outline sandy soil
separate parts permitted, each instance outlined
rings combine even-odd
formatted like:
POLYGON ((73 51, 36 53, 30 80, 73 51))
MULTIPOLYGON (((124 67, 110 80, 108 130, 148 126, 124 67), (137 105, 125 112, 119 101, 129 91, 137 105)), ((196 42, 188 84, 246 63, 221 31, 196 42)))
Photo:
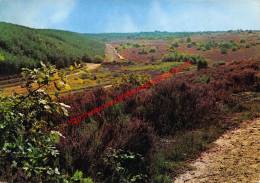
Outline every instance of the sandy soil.
POLYGON ((260 119, 257 119, 253 121, 247 121, 241 124, 241 126, 237 129, 229 132, 224 135, 215 142, 215 146, 207 152, 203 153, 201 157, 191 164, 195 169, 179 176, 173 183, 238 183, 260 183, 260 119))
POLYGON ((113 46, 114 45, 108 44, 106 44, 105 55, 105 62, 114 62, 112 61, 120 62, 124 60, 125 59, 122 55, 121 56, 118 52, 113 46))

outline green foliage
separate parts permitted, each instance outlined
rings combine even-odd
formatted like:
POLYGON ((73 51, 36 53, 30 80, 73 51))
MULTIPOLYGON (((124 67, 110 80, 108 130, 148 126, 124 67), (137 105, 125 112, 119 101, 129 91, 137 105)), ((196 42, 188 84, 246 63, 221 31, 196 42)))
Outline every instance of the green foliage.
POLYGON ((208 64, 206 60, 199 60, 197 63, 197 69, 199 70, 205 68, 209 67, 208 66, 208 64))
POLYGON ((227 48, 221 48, 221 53, 223 54, 227 54, 228 52, 227 48))
POLYGON ((216 48, 218 45, 216 42, 211 40, 211 41, 206 42, 206 44, 204 46, 206 50, 210 50, 212 48, 216 48))
POLYGON ((154 183, 172 183, 172 178, 166 175, 165 175, 159 174, 161 175, 158 175, 153 179, 154 183))
POLYGON ((163 62, 186 62, 188 61, 192 63, 192 64, 196 64, 200 61, 202 62, 206 62, 204 58, 200 56, 188 55, 180 53, 175 51, 175 52, 168 54, 164 55, 164 57, 162 59, 163 62))
POLYGON ((196 35, 207 35, 210 33, 208 32, 177 32, 175 33, 171 32, 167 32, 156 31, 152 32, 148 32, 130 33, 111 33, 93 34, 87 34, 85 35, 89 35, 106 42, 108 41, 123 40, 130 40, 137 39, 135 40, 143 39, 147 39, 151 40, 162 39, 168 40, 174 38, 185 38, 189 36, 196 35))
POLYGON ((172 44, 171 47, 172 48, 178 48, 179 46, 178 42, 176 42, 172 44))
POLYGON ((0 52, 0 62, 4 61, 5 59, 4 54, 3 56, 0 52))
POLYGON ((28 92, 27 96, 20 95, 16 95, 9 97, 0 96, 0 177, 11 182, 19 182, 22 177, 27 182, 55 182, 65 180, 66 177, 61 173, 58 161, 59 152, 56 148, 56 145, 63 136, 57 131, 53 130, 55 126, 56 121, 50 117, 54 115, 63 116, 68 114, 67 111, 68 106, 64 104, 53 101, 49 95, 39 88, 48 85, 56 71, 54 67, 42 64, 42 68, 31 70, 24 70, 23 75, 27 82, 26 82, 25 86, 28 92), (32 86, 33 83, 37 83, 38 87, 35 90, 32 86))
POLYGON ((223 41, 219 43, 215 42, 217 41, 211 40, 204 43, 200 43, 200 44, 197 48, 197 50, 208 51, 206 50, 211 50, 213 48, 219 48, 221 50, 222 54, 226 54, 228 49, 232 49, 232 51, 235 51, 239 49, 240 48, 238 44, 231 40, 232 41, 226 42, 228 41, 223 41))
POLYGON ((138 44, 133 44, 134 49, 135 48, 137 48, 142 47, 138 44))
POLYGON ((233 41, 232 40, 228 42, 223 42, 219 43, 219 48, 233 49, 234 48, 238 49, 239 47, 239 45, 233 41))
POLYGON ((191 41, 191 37, 188 37, 186 40, 187 43, 191 43, 192 39, 191 41))
POLYGON ((94 58, 94 63, 102 63, 104 59, 102 56, 98 55, 97 54, 94 58))
POLYGON ((94 183, 92 179, 88 177, 89 178, 84 178, 83 172, 82 171, 78 171, 78 169, 71 178, 70 181, 70 182, 74 182, 87 183, 94 183))
POLYGON ((146 75, 136 74, 131 73, 133 74, 128 75, 124 75, 121 80, 120 83, 121 84, 130 84, 134 86, 139 86, 145 83, 150 80, 150 76, 146 75))
POLYGON ((187 48, 192 48, 193 45, 190 43, 188 45, 187 43, 187 48))
POLYGON ((103 175, 106 181, 106 182, 115 183, 121 182, 122 183, 146 183, 148 178, 145 172, 144 158, 139 154, 134 153, 127 151, 122 150, 110 149, 105 155, 103 158, 104 165, 111 173, 107 175, 103 175))
POLYGON ((27 67, 32 68, 38 67, 40 65, 40 61, 47 62, 54 64, 58 67, 64 67, 68 66, 73 63, 79 61, 91 61, 97 54, 103 56, 105 47, 104 43, 103 43, 96 39, 86 35, 71 32, 52 30, 42 30, 32 29, 21 26, 5 23, 0 23, 0 53, 5 57, 5 62, 0 64, 0 74, 10 74, 20 72, 21 68, 27 67))
POLYGON ((206 75, 203 75, 199 77, 195 80, 195 83, 204 83, 205 84, 210 82, 210 76, 206 75))
POLYGON ((156 49, 152 48, 149 50, 149 53, 155 53, 156 51, 156 49))
POLYGON ((246 42, 243 38, 242 40, 241 38, 240 43, 245 43, 246 42))
POLYGON ((233 52, 237 51, 237 48, 235 47, 233 48, 232 49, 233 52))
POLYGON ((142 50, 137 53, 139 54, 148 54, 148 52, 144 49, 142 49, 142 50))

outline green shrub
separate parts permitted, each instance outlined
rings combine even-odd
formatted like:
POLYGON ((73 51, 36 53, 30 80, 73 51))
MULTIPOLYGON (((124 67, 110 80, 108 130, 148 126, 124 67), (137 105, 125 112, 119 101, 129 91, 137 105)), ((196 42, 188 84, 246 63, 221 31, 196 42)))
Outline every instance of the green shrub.
POLYGON ((187 43, 191 43, 191 41, 192 41, 190 37, 189 36, 186 40, 187 43))
POLYGON ((135 48, 137 48, 142 47, 138 44, 133 44, 134 49, 135 48))
POLYGON ((70 182, 74 182, 77 183, 75 182, 86 183, 94 183, 94 182, 90 177, 86 178, 84 178, 83 172, 78 170, 77 170, 72 177, 71 176, 70 182))
POLYGON ((104 59, 102 59, 104 58, 99 55, 96 55, 94 58, 93 62, 96 63, 102 63, 104 59))
POLYGON ((205 84, 210 82, 210 76, 206 75, 203 75, 199 77, 194 81, 197 83, 204 83, 205 84))
POLYGON ((190 43, 188 45, 187 43, 187 48, 192 48, 193 45, 190 43))
POLYGON ((23 179, 26 182, 58 182, 62 180, 65 180, 66 176, 62 174, 62 167, 59 166, 59 152, 56 147, 56 145, 63 137, 59 132, 54 130, 57 123, 52 117, 55 115, 60 116, 68 115, 67 106, 64 104, 53 101, 51 97, 40 88, 49 84, 56 71, 55 67, 42 65, 42 68, 31 70, 25 68, 22 74, 26 81, 25 85, 28 92, 27 96, 20 95, 16 95, 8 97, 0 96, 0 177, 11 182, 18 182, 23 179), (33 90, 32 86, 34 84, 38 84, 38 88, 33 90))
POLYGON ((142 50, 137 53, 139 54, 148 54, 148 52, 144 49, 142 49, 142 50))
POLYGON ((125 84, 130 84, 134 86, 139 86, 145 83, 150 80, 150 76, 149 75, 145 75, 137 74, 131 73, 133 74, 125 75, 121 78, 120 85, 125 84))
POLYGON ((246 42, 243 38, 242 40, 241 38, 240 43, 245 43, 246 42))
POLYGON ((174 53, 167 54, 163 56, 162 61, 165 62, 186 62, 188 61, 192 63, 193 64, 197 64, 198 61, 204 61, 205 59, 200 56, 192 55, 187 55, 176 52, 172 52, 174 53))
POLYGON ((206 60, 199 60, 197 63, 197 68, 198 70, 203 69, 208 67, 208 64, 206 60))
POLYGON ((174 48, 178 48, 179 46, 178 42, 174 42, 176 43, 173 43, 171 47, 174 48))
POLYGON ((232 49, 233 52, 237 51, 237 49, 238 48, 234 47, 232 49))
POLYGON ((3 56, 0 52, 0 62, 4 61, 5 59, 4 54, 3 56))
POLYGON ((143 183, 147 182, 148 177, 146 174, 144 159, 140 154, 133 153, 128 151, 112 149, 110 149, 105 155, 103 158, 104 168, 106 170, 105 174, 100 173, 102 178, 103 176, 103 180, 107 180, 104 182, 117 183, 119 182, 124 183, 143 183))
POLYGON ((223 54, 227 54, 227 52, 228 52, 226 48, 221 48, 221 53, 223 54))
POLYGON ((153 48, 149 50, 149 53, 155 53, 156 51, 157 50, 153 48))
POLYGON ((172 178, 166 175, 156 175, 158 176, 154 177, 153 182, 156 183, 172 183, 173 179, 172 181, 172 178))

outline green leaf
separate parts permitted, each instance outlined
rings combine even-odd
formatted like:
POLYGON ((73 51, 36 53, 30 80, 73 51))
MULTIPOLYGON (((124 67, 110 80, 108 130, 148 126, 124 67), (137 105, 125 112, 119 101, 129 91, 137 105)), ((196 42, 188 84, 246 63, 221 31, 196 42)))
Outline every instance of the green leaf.
POLYGON ((83 175, 82 171, 78 171, 78 169, 74 174, 72 178, 72 180, 76 181, 80 181, 83 177, 83 175))

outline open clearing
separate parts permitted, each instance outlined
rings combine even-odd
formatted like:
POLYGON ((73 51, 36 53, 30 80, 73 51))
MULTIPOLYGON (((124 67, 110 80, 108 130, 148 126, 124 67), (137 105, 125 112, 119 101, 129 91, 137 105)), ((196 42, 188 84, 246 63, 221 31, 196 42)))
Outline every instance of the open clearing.
POLYGON ((195 169, 184 174, 179 176, 173 183, 220 183, 226 183, 240 182, 247 183, 256 183, 260 182, 260 118, 252 121, 247 121, 241 124, 239 128, 229 132, 224 135, 215 142, 215 146, 207 152, 202 153, 201 157, 191 164, 195 169))

